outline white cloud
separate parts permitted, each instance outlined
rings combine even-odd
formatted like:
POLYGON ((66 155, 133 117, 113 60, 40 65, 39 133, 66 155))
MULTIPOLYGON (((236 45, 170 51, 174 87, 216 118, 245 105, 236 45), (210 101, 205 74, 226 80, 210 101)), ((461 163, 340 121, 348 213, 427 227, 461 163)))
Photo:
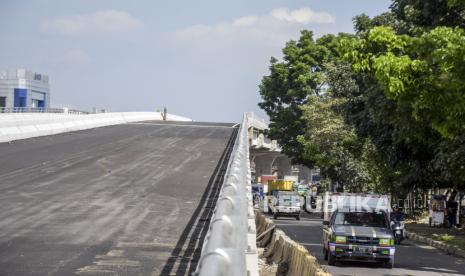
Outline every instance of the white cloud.
POLYGON ((334 17, 325 12, 315 12, 308 8, 293 10, 280 8, 263 15, 251 15, 213 24, 200 24, 177 30, 172 34, 170 47, 178 58, 182 56, 186 63, 196 64, 196 70, 208 71, 213 76, 222 73, 231 75, 232 79, 236 78, 240 82, 246 81, 259 82, 259 76, 267 73, 267 65, 271 56, 281 58, 282 49, 287 41, 299 38, 301 29, 315 30, 315 38, 325 33, 334 32, 336 26, 334 17))
POLYGON ((107 10, 109 11, 102 11, 90 14, 84 14, 59 17, 42 22, 40 29, 42 32, 73 36, 92 35, 110 33, 115 33, 128 32, 142 28, 144 24, 138 19, 123 11, 107 10))
POLYGON ((233 21, 232 24, 234 26, 249 26, 255 24, 259 19, 259 17, 257 16, 244 16, 246 17, 241 17, 233 21))
POLYGON ((275 9, 271 12, 271 16, 277 20, 290 22, 303 24, 312 23, 318 23, 322 24, 329 23, 334 23, 336 19, 332 15, 326 12, 316 12, 309 8, 303 8, 291 11, 287 8, 279 8, 275 9))
POLYGON ((223 22, 210 25, 196 25, 175 31, 175 36, 178 40, 185 41, 187 40, 211 38, 231 40, 238 39, 260 40, 266 43, 272 42, 281 43, 288 39, 301 29, 317 24, 331 24, 335 23, 335 17, 326 12, 316 12, 309 8, 304 8, 293 10, 286 8, 278 8, 272 10, 269 14, 261 15, 253 15, 241 17, 228 22, 223 22))

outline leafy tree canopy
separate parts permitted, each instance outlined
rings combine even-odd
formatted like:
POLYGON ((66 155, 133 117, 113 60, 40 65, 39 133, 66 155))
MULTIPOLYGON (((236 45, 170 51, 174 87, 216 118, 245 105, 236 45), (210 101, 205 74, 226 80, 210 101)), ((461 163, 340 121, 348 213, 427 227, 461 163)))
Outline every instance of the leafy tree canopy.
POLYGON ((349 190, 361 190, 394 191, 409 190, 413 187, 465 187, 465 136, 463 122, 465 118, 465 26, 465 0, 393 0, 390 11, 371 18, 364 14, 354 17, 355 34, 326 35, 314 41, 311 31, 303 31, 299 41, 289 41, 283 51, 284 56, 282 62, 272 57, 269 75, 264 77, 260 86, 262 101, 259 105, 267 112, 271 120, 269 135, 283 146, 284 152, 296 162, 311 166, 319 166, 322 172, 332 180, 342 184, 349 190))
POLYGON ((465 118, 465 62, 463 58, 465 54, 465 32, 460 28, 439 27, 425 33, 419 37, 414 37, 396 34, 391 27, 380 26, 372 28, 364 38, 356 39, 346 39, 341 42, 341 48, 346 51, 345 58, 353 65, 354 71, 373 74, 382 86, 388 98, 397 101, 399 105, 407 104, 412 107, 414 117, 428 123, 445 137, 451 137, 463 134, 464 130, 463 122, 465 118))
POLYGON ((358 139, 354 129, 345 123, 343 118, 337 111, 338 106, 340 105, 342 100, 325 95, 326 96, 311 96, 306 104, 302 106, 303 114, 306 124, 305 133, 298 137, 304 148, 304 157, 312 160, 319 167, 322 174, 330 179, 346 191, 366 191, 370 190, 370 184, 376 182, 370 169, 366 162, 370 160, 364 156, 366 150, 364 140, 358 139))
MULTIPOLYGON (((265 110, 270 118, 270 122, 268 135, 272 139, 276 139, 283 149, 283 152, 292 158, 294 162, 313 166, 312 161, 302 156, 303 150, 302 145, 296 138, 304 133, 305 123, 302 118, 302 111, 300 106, 306 103, 309 96, 318 95, 324 90, 325 81, 323 72, 325 68, 325 64, 332 59, 338 50, 337 43, 339 36, 329 35, 323 37, 315 41, 313 38, 313 32, 304 30, 301 35, 298 41, 289 41, 283 50, 283 60, 279 61, 275 58, 271 58, 270 75, 263 77, 261 84, 259 87, 262 100, 258 105, 265 110)), ((350 36, 341 34, 340 37, 348 37, 350 36)))

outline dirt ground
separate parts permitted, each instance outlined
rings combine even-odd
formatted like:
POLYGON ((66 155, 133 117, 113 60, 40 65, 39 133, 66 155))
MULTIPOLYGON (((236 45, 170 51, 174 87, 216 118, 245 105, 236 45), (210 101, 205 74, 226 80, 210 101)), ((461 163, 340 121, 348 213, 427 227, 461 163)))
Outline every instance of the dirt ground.
POLYGON ((277 275, 277 271, 278 265, 273 263, 269 264, 263 256, 263 252, 264 248, 260 248, 258 249, 259 253, 259 258, 258 262, 259 268, 260 273, 258 274, 261 276, 273 276, 277 275))

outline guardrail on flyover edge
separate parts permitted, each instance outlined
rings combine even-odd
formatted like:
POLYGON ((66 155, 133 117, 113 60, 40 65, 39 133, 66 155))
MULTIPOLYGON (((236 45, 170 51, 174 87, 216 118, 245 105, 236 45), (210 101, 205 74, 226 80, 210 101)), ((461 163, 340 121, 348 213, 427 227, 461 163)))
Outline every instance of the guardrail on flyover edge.
POLYGON ((89 112, 66 108, 51 108, 31 107, 0 107, 0 113, 56 113, 77 114, 79 115, 83 114, 89 114, 89 112))
POLYGON ((254 276, 258 276, 258 257, 256 245, 256 236, 255 217, 253 207, 251 191, 251 180, 248 139, 247 135, 248 121, 248 117, 245 113, 228 166, 219 198, 210 223, 209 229, 204 242, 200 259, 195 274, 199 276, 214 275, 222 275, 241 276, 245 275, 254 276))

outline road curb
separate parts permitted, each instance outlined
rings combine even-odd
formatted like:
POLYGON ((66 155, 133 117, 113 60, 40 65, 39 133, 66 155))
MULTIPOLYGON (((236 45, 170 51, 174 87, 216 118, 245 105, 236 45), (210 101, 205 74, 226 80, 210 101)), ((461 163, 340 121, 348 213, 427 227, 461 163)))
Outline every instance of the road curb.
POLYGON ((440 241, 437 241, 433 239, 411 232, 405 231, 405 233, 406 237, 412 240, 420 242, 425 243, 442 251, 454 256, 462 258, 465 258, 465 250, 463 250, 453 245, 450 245, 440 241))

